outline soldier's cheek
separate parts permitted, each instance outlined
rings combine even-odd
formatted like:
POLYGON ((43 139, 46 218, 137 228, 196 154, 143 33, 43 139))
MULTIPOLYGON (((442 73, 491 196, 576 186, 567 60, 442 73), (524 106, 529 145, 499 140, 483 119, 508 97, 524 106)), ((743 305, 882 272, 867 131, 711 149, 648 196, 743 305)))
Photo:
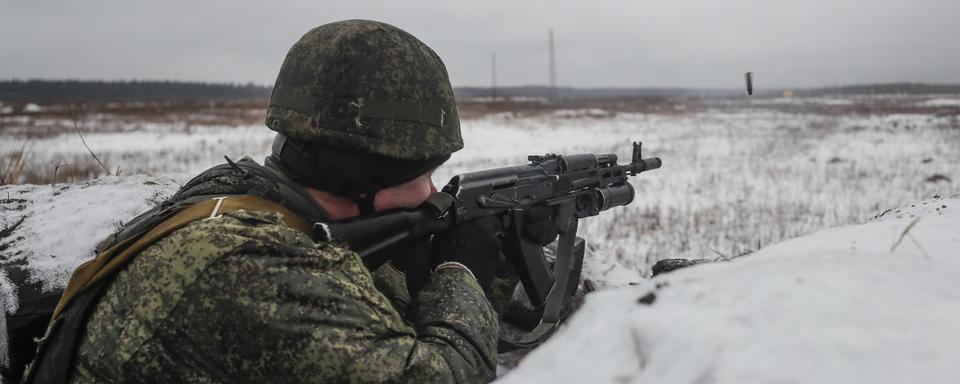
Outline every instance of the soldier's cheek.
POLYGON ((422 204, 432 192, 437 191, 428 177, 422 176, 414 180, 399 186, 389 188, 379 191, 375 197, 374 204, 376 210, 379 211, 400 208, 416 208, 422 204))

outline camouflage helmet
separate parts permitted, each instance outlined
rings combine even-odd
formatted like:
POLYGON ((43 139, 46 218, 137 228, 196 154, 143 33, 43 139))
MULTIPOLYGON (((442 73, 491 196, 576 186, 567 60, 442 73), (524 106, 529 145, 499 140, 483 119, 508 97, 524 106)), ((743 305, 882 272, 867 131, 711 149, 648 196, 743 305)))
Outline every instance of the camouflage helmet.
POLYGON ((266 125, 278 133, 268 162, 301 184, 357 200, 368 206, 376 191, 411 180, 438 166, 463 146, 454 96, 445 67, 435 52, 413 36, 389 24, 364 20, 347 20, 324 25, 307 32, 289 51, 278 75, 267 114, 266 125))
POLYGON ((401 160, 422 160, 444 158, 463 147, 456 104, 445 66, 436 53, 415 37, 400 29, 384 23, 365 20, 347 20, 319 26, 305 34, 289 51, 277 77, 266 118, 268 127, 292 140, 401 160))

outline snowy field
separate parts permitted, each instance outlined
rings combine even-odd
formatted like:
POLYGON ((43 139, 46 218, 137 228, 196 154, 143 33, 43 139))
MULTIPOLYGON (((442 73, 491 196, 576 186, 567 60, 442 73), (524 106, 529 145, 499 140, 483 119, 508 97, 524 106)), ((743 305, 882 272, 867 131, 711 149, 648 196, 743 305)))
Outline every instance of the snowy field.
MULTIPOLYGON (((584 274, 599 287, 619 287, 588 295, 585 305, 555 337, 504 377, 505 382, 644 382, 673 383, 782 382, 955 382, 959 323, 960 226, 960 96, 940 95, 920 98, 844 98, 677 101, 655 111, 626 110, 615 105, 476 115, 463 121, 465 147, 435 173, 434 182, 442 184, 456 173, 523 163, 530 154, 614 153, 628 159, 631 140, 643 140, 645 155, 663 158, 663 168, 634 178, 638 198, 630 206, 611 210, 580 225, 592 249, 584 274), (703 258, 720 261, 648 279, 651 264, 663 258, 703 258), (637 300, 651 293, 656 297, 650 306, 637 300)), ((0 170, 22 159, 21 181, 33 176, 43 184, 0 186, 0 263, 24 263, 49 288, 63 286, 73 267, 89 257, 95 244, 130 218, 168 196, 193 174, 222 161, 222 155, 265 157, 272 134, 261 126, 113 120, 101 115, 80 118, 78 126, 87 144, 116 176, 69 183, 49 176, 62 164, 96 174, 98 168, 73 129, 49 128, 41 135, 30 133, 33 128, 63 126, 63 121, 10 117, 0 120, 0 170)), ((13 286, 0 278, 0 300, 9 313, 17 308, 13 286)), ((71 172, 68 177, 84 177, 84 172, 71 172)))
POLYGON ((865 224, 828 229, 773 245, 734 261, 703 264, 676 271, 618 289, 610 289, 587 296, 586 303, 548 342, 525 357, 517 368, 507 373, 499 382, 518 383, 957 383, 960 378, 960 321, 960 252, 960 196, 954 198, 925 200, 892 211, 865 224))
MULTIPOLYGON (((663 168, 634 178, 638 193, 634 204, 583 222, 582 231, 596 249, 612 255, 642 275, 649 275, 649 266, 661 258, 696 258, 727 259, 757 250, 763 246, 826 227, 863 222, 885 209, 911 201, 960 192, 960 97, 947 95, 924 96, 789 98, 702 101, 676 100, 653 112, 624 110, 615 104, 574 108, 541 110, 536 113, 497 113, 463 120, 465 147, 435 173, 434 182, 442 185, 455 173, 524 163, 530 154, 617 153, 621 159, 629 158, 631 140, 643 140, 645 155, 662 157, 663 168)), ((259 160, 267 154, 273 133, 257 124, 233 126, 197 124, 195 115, 183 120, 139 121, 94 114, 77 121, 86 142, 114 175, 145 174, 169 177, 179 183, 228 156, 236 158, 248 154, 259 160)), ((0 147, 0 159, 7 159, 26 148, 26 174, 52 184, 55 170, 62 176, 103 175, 70 125, 52 118, 17 123, 22 117, 8 117, 0 147), (28 133, 41 129, 47 134, 33 138, 28 133), (59 131, 47 127, 68 125, 59 131)))

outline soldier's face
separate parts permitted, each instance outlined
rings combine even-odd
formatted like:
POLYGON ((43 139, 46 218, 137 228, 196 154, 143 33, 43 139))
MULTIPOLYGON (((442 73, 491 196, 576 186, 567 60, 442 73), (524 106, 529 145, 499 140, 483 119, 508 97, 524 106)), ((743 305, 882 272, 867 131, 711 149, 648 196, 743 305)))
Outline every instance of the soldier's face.
MULTIPOLYGON (((432 192, 437 192, 432 180, 432 171, 419 177, 406 183, 378 191, 374 199, 374 207, 376 211, 383 211, 402 208, 415 208, 422 204, 432 192)), ((307 189, 327 214, 328 218, 332 220, 340 220, 355 217, 360 214, 359 207, 350 199, 308 187, 307 189)))
POLYGON ((419 206, 428 198, 431 193, 437 191, 432 181, 432 171, 415 179, 403 184, 378 191, 374 199, 374 207, 376 211, 383 211, 401 208, 415 208, 419 206))

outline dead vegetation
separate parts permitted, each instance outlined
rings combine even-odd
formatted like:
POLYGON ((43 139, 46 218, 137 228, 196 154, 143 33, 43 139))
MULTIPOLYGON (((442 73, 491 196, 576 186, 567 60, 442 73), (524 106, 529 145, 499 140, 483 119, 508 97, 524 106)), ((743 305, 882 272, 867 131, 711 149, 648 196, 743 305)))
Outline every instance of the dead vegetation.
POLYGON ((23 149, 0 157, 0 185, 25 184, 47 184, 54 185, 62 183, 94 179, 106 175, 105 170, 91 159, 80 159, 73 163, 68 163, 61 160, 53 164, 39 163, 29 163, 30 148, 24 142, 23 149))
POLYGON ((13 107, 11 113, 0 114, 0 136, 9 137, 13 136, 23 139, 44 138, 71 132, 78 129, 84 133, 95 132, 124 132, 151 124, 185 127, 198 126, 233 126, 262 124, 265 118, 267 100, 239 101, 143 102, 115 103, 61 103, 38 106, 36 111, 22 106, 13 107), (73 125, 74 117, 81 123, 77 128, 73 125))
POLYGON ((0 158, 0 185, 15 184, 21 183, 24 169, 26 165, 28 150, 27 143, 24 143, 17 151, 0 158))

